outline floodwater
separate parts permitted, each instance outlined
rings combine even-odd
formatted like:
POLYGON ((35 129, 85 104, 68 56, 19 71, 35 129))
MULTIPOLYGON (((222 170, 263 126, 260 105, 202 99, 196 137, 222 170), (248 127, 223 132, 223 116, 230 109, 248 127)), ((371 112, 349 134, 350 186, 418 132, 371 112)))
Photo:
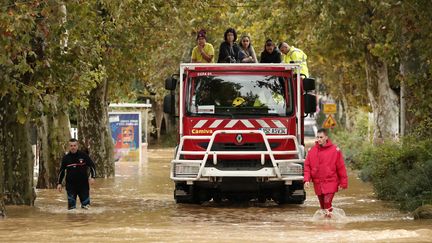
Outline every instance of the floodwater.
POLYGON ((218 204, 210 202, 203 205, 177 205, 172 197, 173 185, 169 178, 169 162, 174 152, 170 149, 149 150, 148 161, 140 165, 136 163, 117 163, 116 168, 116 177, 109 179, 97 179, 91 192, 92 206, 89 210, 78 209, 70 212, 66 210, 66 195, 53 190, 38 190, 35 207, 19 206, 7 206, 8 217, 0 222, 0 242, 108 242, 136 241, 141 242, 371 242, 432 242, 432 220, 415 221, 409 214, 401 213, 390 204, 375 199, 370 186, 357 179, 354 173, 350 173, 349 189, 337 194, 333 206, 345 210, 346 216, 331 220, 316 219, 314 215, 319 205, 311 189, 307 190, 308 196, 304 205, 286 205, 280 206, 270 202, 263 204, 251 202, 247 203, 227 203, 218 204))

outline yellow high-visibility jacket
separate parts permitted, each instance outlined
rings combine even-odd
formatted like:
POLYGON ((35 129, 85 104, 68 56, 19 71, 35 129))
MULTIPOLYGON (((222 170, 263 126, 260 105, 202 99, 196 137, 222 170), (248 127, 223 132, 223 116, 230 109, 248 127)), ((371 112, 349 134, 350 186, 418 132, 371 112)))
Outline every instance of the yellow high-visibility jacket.
POLYGON ((295 63, 299 63, 301 64, 301 68, 300 73, 306 76, 307 77, 309 77, 309 74, 307 64, 307 55, 301 50, 292 46, 291 47, 286 55, 283 55, 283 59, 282 60, 283 63, 288 63, 288 65, 292 61, 295 63))

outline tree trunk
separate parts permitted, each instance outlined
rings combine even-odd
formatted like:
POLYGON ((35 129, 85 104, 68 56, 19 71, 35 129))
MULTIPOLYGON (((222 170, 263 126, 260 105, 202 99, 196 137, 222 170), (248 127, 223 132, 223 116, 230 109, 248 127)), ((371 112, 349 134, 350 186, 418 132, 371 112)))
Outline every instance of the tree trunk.
POLYGON ((427 66, 420 60, 418 52, 414 47, 409 49, 405 48, 402 52, 401 60, 399 68, 402 79, 401 82, 401 100, 400 104, 401 108, 401 131, 402 135, 413 133, 421 125, 421 121, 430 116, 430 113, 420 112, 418 111, 426 110, 430 104, 427 101, 422 95, 418 95, 429 90, 430 92, 430 85, 428 85, 429 80, 426 78, 428 71, 427 66))
POLYGON ((34 165, 32 150, 30 142, 30 126, 27 119, 23 124, 17 122, 16 109, 17 105, 9 96, 5 96, 0 99, 0 144, 3 146, 0 146, 0 161, 3 165, 4 177, 1 177, 4 188, 4 199, 6 204, 25 205, 34 205, 34 201, 36 197, 33 185, 33 175, 34 165))
MULTIPOLYGON (((0 218, 4 218, 6 215, 6 209, 4 203, 4 167, 3 152, 1 148, 0 151, 0 218)), ((1 127, 3 127, 3 120, 4 119, 0 118, 0 138, 2 135, 2 131, 3 131, 1 127)), ((0 115, 1 117, 1 113, 0 115)))
MULTIPOLYGON (((55 95, 48 105, 50 113, 47 115, 41 117, 40 124, 38 127, 38 141, 40 145, 39 168, 39 174, 37 184, 37 188, 56 188, 58 173, 60 166, 61 160, 64 154, 65 149, 65 145, 70 138, 70 126, 68 112, 63 108, 67 106, 65 100, 59 100, 55 95)), ((61 48, 63 54, 68 42, 68 32, 65 30, 60 41, 61 48)), ((62 24, 66 23, 67 12, 65 4, 61 3, 59 10, 62 15, 62 24)))
POLYGON ((90 92, 89 101, 89 105, 86 109, 82 108, 79 110, 78 129, 78 136, 82 145, 86 147, 89 152, 90 157, 94 160, 96 167, 96 176, 105 178, 115 176, 115 170, 113 150, 113 144, 111 136, 111 132, 109 126, 108 115, 107 89, 108 83, 106 79, 90 92))
POLYGON ((66 107, 63 102, 56 99, 49 104, 50 110, 50 115, 41 117, 41 124, 38 128, 38 138, 40 146, 39 169, 39 175, 37 184, 37 188, 55 188, 57 183, 57 179, 61 161, 65 151, 65 145, 70 138, 70 130, 69 117, 66 111, 63 110, 59 107, 66 107))
POLYGON ((387 64, 382 60, 374 55, 366 48, 366 68, 367 90, 368 95, 371 107, 372 107, 374 119, 374 125, 373 142, 380 142, 385 139, 396 139, 399 135, 399 104, 398 97, 390 87, 388 76, 387 64))
POLYGON ((157 139, 158 140, 160 139, 161 135, 162 122, 166 122, 166 120, 164 118, 163 105, 161 101, 155 101, 154 103, 153 110, 156 123, 157 139))
POLYGON ((346 94, 347 92, 344 83, 342 70, 340 70, 340 74, 338 76, 339 81, 338 82, 338 88, 341 99, 343 111, 341 108, 338 112, 339 113, 344 117, 345 117, 345 128, 350 131, 353 127, 353 120, 351 116, 351 113, 350 108, 346 94))

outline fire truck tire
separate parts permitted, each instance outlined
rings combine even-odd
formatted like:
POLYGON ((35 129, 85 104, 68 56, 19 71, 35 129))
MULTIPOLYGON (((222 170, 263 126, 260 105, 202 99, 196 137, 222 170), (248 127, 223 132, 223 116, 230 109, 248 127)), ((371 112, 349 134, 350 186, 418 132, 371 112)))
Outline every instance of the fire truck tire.
POLYGON ((299 198, 300 199, 292 199, 288 202, 291 204, 299 204, 299 205, 304 203, 304 200, 299 198))
POLYGON ((267 199, 266 196, 262 195, 259 195, 258 198, 257 197, 259 203, 265 203, 267 199))
POLYGON ((285 195, 285 190, 279 190, 275 192, 274 192, 272 196, 272 198, 277 204, 281 205, 286 204, 285 195))
POLYGON ((174 193, 174 198, 177 204, 198 204, 202 203, 199 196, 198 191, 193 185, 187 185, 184 183, 176 183, 174 193))
POLYGON ((214 192, 213 193, 213 201, 216 203, 221 203, 222 201, 222 193, 221 195, 220 191, 216 191, 214 192))
POLYGON ((200 188, 194 188, 193 196, 194 198, 194 203, 197 204, 201 204, 205 202, 210 201, 212 197, 211 198, 211 194, 209 190, 210 189, 200 188))
POLYGON ((289 186, 286 186, 280 189, 275 199, 276 202, 281 205, 284 204, 303 204, 306 198, 306 194, 302 181, 293 181, 293 184, 289 186))

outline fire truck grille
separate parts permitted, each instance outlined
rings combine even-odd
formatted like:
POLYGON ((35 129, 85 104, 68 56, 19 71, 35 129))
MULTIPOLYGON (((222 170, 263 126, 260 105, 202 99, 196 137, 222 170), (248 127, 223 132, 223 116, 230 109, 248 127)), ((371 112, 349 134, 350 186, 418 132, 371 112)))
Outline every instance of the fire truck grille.
POLYGON ((246 170, 244 169, 253 170, 258 170, 265 167, 271 167, 271 163, 270 161, 266 161, 265 165, 261 165, 261 161, 259 160, 219 160, 216 166, 212 165, 212 163, 208 163, 211 167, 215 166, 214 167, 221 170, 246 170))
MULTIPOLYGON (((228 143, 214 143, 211 149, 211 151, 265 151, 267 150, 264 143, 246 143, 242 144, 228 143)), ((281 145, 279 144, 281 143, 270 143, 270 148, 273 149, 281 145)), ((208 143, 199 143, 198 145, 204 149, 207 149, 208 145, 208 143)))

